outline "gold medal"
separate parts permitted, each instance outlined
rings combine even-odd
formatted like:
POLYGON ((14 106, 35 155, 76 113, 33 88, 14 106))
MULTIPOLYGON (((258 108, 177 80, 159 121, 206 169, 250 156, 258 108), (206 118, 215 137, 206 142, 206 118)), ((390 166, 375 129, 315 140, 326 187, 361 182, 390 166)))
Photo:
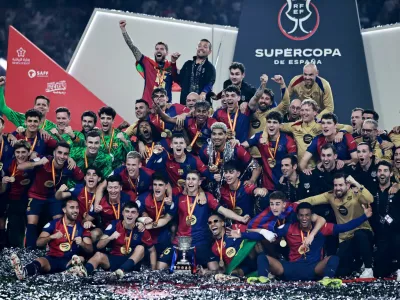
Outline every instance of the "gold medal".
POLYGON ((54 185, 53 181, 49 180, 50 181, 46 181, 44 184, 45 187, 50 188, 54 186, 54 185))
POLYGON ((133 249, 129 247, 128 251, 126 250, 126 246, 122 246, 120 249, 121 254, 125 255, 130 253, 132 250, 133 249))
POLYGON ((196 216, 192 215, 191 217, 187 216, 186 219, 186 223, 188 226, 192 226, 196 224, 197 220, 196 216))
POLYGON ((220 258, 219 265, 221 268, 224 268, 225 265, 223 260, 221 259, 220 258))
POLYGON ((18 184, 23 185, 27 185, 31 183, 32 182, 28 179, 23 179, 25 180, 20 180, 22 181, 18 184))
POLYGON ((3 168, 3 164, 4 163, 0 162, 0 172, 3 168))
POLYGON ((188 145, 186 148, 186 149, 188 152, 192 152, 192 146, 188 145))
POLYGON ((243 211, 240 207, 236 207, 232 210, 238 215, 242 215, 243 211))
POLYGON ((230 248, 226 249, 225 254, 226 252, 226 256, 228 256, 230 258, 234 257, 236 254, 236 249, 233 247, 228 247, 230 248))
POLYGON ((152 227, 155 228, 156 228, 158 224, 159 223, 155 221, 155 222, 152 223, 152 227))
POLYGON ((59 246, 59 248, 62 252, 66 252, 70 250, 71 249, 71 245, 67 242, 63 243, 62 242, 59 246))
POLYGON ((166 129, 164 131, 167 135, 168 137, 172 137, 172 132, 170 130, 166 129))
POLYGON ((274 168, 276 165, 276 160, 272 158, 268 158, 268 163, 270 167, 270 168, 274 168))
POLYGON ((279 243, 282 248, 285 247, 286 247, 287 243, 285 239, 281 239, 280 243, 279 243))
POLYGON ((14 181, 15 183, 15 177, 10 177, 9 180, 9 182, 13 183, 14 181))
POLYGON ((166 138, 167 137, 167 133, 164 131, 161 133, 161 137, 166 138))

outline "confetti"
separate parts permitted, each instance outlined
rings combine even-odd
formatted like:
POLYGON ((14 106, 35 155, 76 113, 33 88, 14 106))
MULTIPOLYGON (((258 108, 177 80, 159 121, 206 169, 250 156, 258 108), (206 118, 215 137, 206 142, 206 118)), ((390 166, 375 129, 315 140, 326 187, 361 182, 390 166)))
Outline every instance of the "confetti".
POLYGON ((112 277, 110 272, 96 271, 92 277, 81 278, 68 274, 60 274, 39 275, 20 282, 15 277, 9 261, 11 251, 15 251, 19 256, 24 266, 37 257, 43 255, 44 251, 28 251, 24 249, 4 249, 0 257, 0 299, 26 300, 45 299, 137 299, 188 299, 192 300, 223 299, 266 299, 270 300, 281 299, 385 299, 400 299, 400 283, 393 280, 377 280, 373 282, 346 283, 339 289, 326 288, 315 282, 291 282, 275 281, 265 284, 248 285, 244 281, 220 283, 215 281, 213 277, 202 277, 195 275, 183 276, 179 274, 170 274, 166 271, 152 271, 144 267, 140 272, 128 273, 122 280, 116 280, 112 277))

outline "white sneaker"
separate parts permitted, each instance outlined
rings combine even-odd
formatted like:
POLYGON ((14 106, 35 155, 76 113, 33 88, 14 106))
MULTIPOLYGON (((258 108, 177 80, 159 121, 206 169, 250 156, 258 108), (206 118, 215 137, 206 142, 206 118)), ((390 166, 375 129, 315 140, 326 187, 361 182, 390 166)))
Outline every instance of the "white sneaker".
POLYGON ((361 275, 360 274, 360 278, 366 279, 369 278, 374 278, 373 272, 372 268, 365 268, 361 275))
POLYGON ((396 281, 400 282, 400 269, 398 269, 396 273, 397 273, 397 277, 396 281))
POLYGON ((117 269, 114 273, 113 271, 113 276, 114 276, 118 279, 122 279, 124 277, 124 273, 121 269, 117 269))
POLYGON ((12 253, 10 257, 10 259, 11 265, 14 270, 16 275, 19 280, 23 280, 26 278, 26 274, 24 269, 21 264, 19 257, 14 253, 12 253))

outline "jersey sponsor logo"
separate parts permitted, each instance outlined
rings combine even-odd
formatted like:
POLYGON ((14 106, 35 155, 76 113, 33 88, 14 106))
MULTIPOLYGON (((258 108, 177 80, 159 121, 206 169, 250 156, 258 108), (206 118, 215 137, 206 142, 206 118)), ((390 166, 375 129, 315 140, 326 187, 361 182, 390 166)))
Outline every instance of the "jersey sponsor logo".
POLYGON ((261 123, 258 119, 253 119, 252 121, 251 119, 251 124, 252 128, 257 129, 260 127, 261 123))
POLYGON ((306 144, 310 144, 312 142, 313 136, 309 134, 305 134, 303 137, 303 142, 306 144))
POLYGON ((344 216, 347 216, 348 215, 348 211, 346 207, 342 205, 338 208, 339 213, 344 216))

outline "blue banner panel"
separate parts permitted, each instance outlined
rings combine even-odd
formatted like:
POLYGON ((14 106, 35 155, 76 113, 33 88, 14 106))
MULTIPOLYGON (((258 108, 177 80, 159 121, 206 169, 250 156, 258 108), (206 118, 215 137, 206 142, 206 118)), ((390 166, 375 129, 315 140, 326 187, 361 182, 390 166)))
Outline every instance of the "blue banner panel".
MULTIPOLYGON (((294 76, 303 74, 303 65, 310 61, 315 63, 319 71, 319 75, 330 83, 332 89, 336 113, 341 123, 349 123, 351 109, 355 107, 373 108, 372 98, 358 16, 356 0, 244 0, 235 51, 234 61, 243 62, 246 68, 246 81, 258 86, 260 75, 264 73, 271 77, 278 74, 283 76, 287 85, 294 76)), ((279 86, 269 82, 268 87, 272 88, 279 96, 279 86)))

